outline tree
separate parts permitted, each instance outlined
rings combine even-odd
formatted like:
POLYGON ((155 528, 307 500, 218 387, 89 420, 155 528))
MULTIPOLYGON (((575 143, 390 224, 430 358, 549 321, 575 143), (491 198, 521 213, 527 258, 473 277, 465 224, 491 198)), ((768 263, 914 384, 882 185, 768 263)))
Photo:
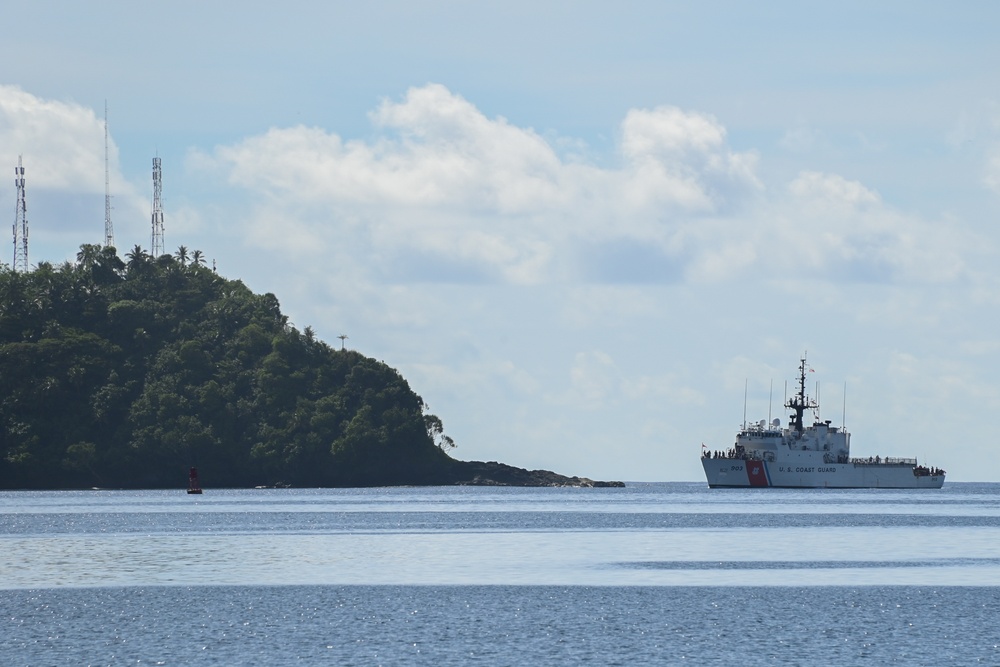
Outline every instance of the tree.
POLYGON ((428 436, 437 447, 446 452, 458 447, 452 438, 444 434, 442 420, 434 414, 424 414, 424 420, 425 426, 428 436))
POLYGON ((150 264, 151 256, 142 249, 140 245, 136 244, 131 251, 125 254, 128 261, 126 265, 128 271, 139 271, 150 264))
POLYGON ((114 248, 84 245, 75 262, 56 267, 44 261, 27 274, 0 268, 0 397, 0 488, 158 487, 184 486, 187 467, 197 465, 216 485, 251 486, 281 482, 299 485, 385 484, 420 483, 422 473, 455 463, 443 453, 452 445, 437 417, 423 415, 423 402, 394 368, 351 350, 335 350, 317 339, 311 326, 300 333, 289 325, 274 294, 254 294, 241 282, 198 269, 200 252, 192 254, 191 270, 178 270, 187 261, 187 249, 154 259, 136 244, 121 262, 114 248))
POLYGON ((100 255, 101 246, 94 244, 82 244, 76 256, 78 268, 84 271, 89 271, 97 262, 100 255))

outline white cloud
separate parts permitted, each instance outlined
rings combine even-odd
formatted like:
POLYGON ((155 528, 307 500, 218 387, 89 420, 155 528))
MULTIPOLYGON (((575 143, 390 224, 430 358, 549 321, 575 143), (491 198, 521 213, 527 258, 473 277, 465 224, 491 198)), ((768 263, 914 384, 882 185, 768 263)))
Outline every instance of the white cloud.
POLYGON ((664 106, 651 110, 630 110, 622 123, 621 150, 630 165, 629 183, 635 200, 663 205, 674 205, 691 211, 713 211, 727 202, 728 193, 741 194, 747 189, 761 186, 755 174, 756 156, 751 153, 742 154, 731 152, 725 144, 726 131, 713 117, 685 112, 675 107, 664 106))
POLYGON ((797 239, 797 247, 808 249, 809 264, 814 270, 829 271, 838 278, 866 282, 898 281, 922 283, 948 282, 958 279, 966 270, 963 252, 974 245, 972 238, 951 220, 928 221, 901 214, 884 205, 879 195, 856 181, 850 181, 838 175, 804 172, 788 186, 793 198, 790 203, 801 219, 788 221, 785 227, 786 236, 797 239))
POLYGON ((687 275, 697 281, 718 282, 751 276, 792 282, 801 279, 855 282, 924 284, 953 282, 969 275, 966 257, 977 247, 984 251, 989 245, 953 219, 927 220, 901 213, 884 204, 879 194, 859 183, 834 174, 803 171, 789 183, 785 193, 776 193, 765 205, 749 213, 743 223, 730 219, 714 220, 695 232, 697 239, 687 243, 694 248, 687 275))
MULTIPOLYGON (((754 155, 734 153, 725 144, 725 129, 710 117, 673 108, 631 111, 622 125, 624 165, 615 170, 563 159, 551 143, 530 129, 515 127, 503 118, 488 119, 468 101, 435 84, 409 90, 402 102, 385 101, 370 115, 378 134, 372 141, 347 141, 317 128, 274 129, 236 145, 217 148, 213 156, 195 156, 191 164, 212 165, 226 172, 230 183, 258 194, 264 215, 252 215, 251 224, 262 244, 281 237, 294 251, 308 246, 316 253, 338 253, 347 240, 353 256, 361 247, 369 273, 385 280, 435 280, 435 276, 529 284, 566 279, 590 270, 591 256, 582 261, 576 254, 581 246, 599 253, 604 242, 633 241, 652 253, 649 264, 678 251, 676 216, 693 217, 732 205, 758 187, 754 155)), ((597 262, 628 263, 628 258, 597 258, 597 262)))
MULTIPOLYGON (((7 155, 23 155, 31 175, 32 187, 62 190, 72 192, 103 192, 104 136, 103 119, 98 119, 92 109, 74 104, 41 99, 14 86, 0 85, 0 144, 7 155)), ((110 145, 112 159, 117 159, 116 149, 110 145)))
POLYGON ((825 207, 835 207, 840 210, 862 207, 881 203, 878 194, 866 188, 860 183, 856 181, 849 181, 841 176, 807 171, 801 173, 789 186, 789 191, 797 197, 825 207))
MULTIPOLYGON (((755 153, 734 151, 728 146, 726 129, 712 116, 668 106, 628 111, 619 129, 621 164, 609 168, 560 156, 556 140, 481 113, 472 103, 438 84, 410 89, 400 101, 384 100, 370 115, 376 134, 369 140, 346 140, 321 128, 277 128, 207 154, 191 152, 188 168, 217 173, 232 186, 251 194, 241 230, 251 244, 291 257, 305 258, 321 272, 379 284, 434 282, 536 284, 586 281, 599 283, 702 282, 799 277, 839 281, 936 283, 954 281, 966 273, 968 247, 986 247, 953 220, 927 221, 892 210, 871 187, 835 174, 804 170, 785 187, 763 191, 755 153)), ((92 110, 68 103, 43 100, 12 86, 0 86, 0 143, 32 146, 28 169, 32 186, 93 195, 102 191, 103 123, 92 110)), ((113 170, 116 206, 145 216, 148 206, 113 170)), ((210 223, 214 218, 189 206, 176 209, 173 219, 181 233, 210 223)), ((1000 183, 1000 161, 994 161, 989 181, 1000 183)))
MULTIPOLYGON (((0 159, 5 160, 4 167, 14 167, 18 156, 23 156, 33 247, 51 241, 103 242, 105 171, 105 122, 93 110, 77 104, 43 99, 10 85, 0 85, 0 159), (85 228, 82 222, 93 220, 93 224, 85 228)), ((114 218, 148 220, 149 202, 144 196, 140 197, 120 173, 117 146, 109 134, 108 143, 108 164, 114 218)), ((60 250, 66 252, 64 242, 60 250)), ((32 257, 41 256, 33 251, 32 257)))
POLYGON ((798 276, 867 282, 956 280, 966 269, 960 248, 969 240, 954 224, 916 219, 891 210, 871 187, 835 174, 804 170, 783 189, 764 192, 754 152, 736 153, 727 145, 725 128, 713 117, 668 106, 628 111, 620 127, 621 164, 612 168, 563 159, 553 144, 529 128, 516 127, 503 118, 488 118, 466 99, 437 84, 410 89, 401 101, 385 100, 369 115, 377 133, 369 140, 347 140, 319 128, 279 128, 194 158, 191 163, 222 172, 230 183, 255 195, 255 211, 249 215, 250 236, 262 247, 282 247, 289 255, 329 258, 324 264, 382 283, 457 282, 500 282, 525 285, 578 280, 613 283, 782 279, 798 276))

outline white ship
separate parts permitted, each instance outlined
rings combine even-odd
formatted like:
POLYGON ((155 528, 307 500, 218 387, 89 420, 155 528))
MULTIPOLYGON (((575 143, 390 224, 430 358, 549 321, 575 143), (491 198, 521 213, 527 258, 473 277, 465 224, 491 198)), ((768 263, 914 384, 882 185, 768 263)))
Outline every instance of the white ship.
POLYGON ((769 425, 765 420, 742 428, 732 449, 722 452, 714 452, 702 446, 702 461, 709 487, 854 488, 942 488, 946 471, 919 465, 915 458, 898 458, 877 456, 866 458, 851 458, 850 453, 850 434, 842 427, 831 426, 830 420, 813 422, 812 426, 803 426, 803 415, 806 410, 818 410, 818 403, 805 394, 806 362, 804 357, 800 363, 798 393, 784 405, 793 411, 788 428, 782 428, 777 418, 769 425))

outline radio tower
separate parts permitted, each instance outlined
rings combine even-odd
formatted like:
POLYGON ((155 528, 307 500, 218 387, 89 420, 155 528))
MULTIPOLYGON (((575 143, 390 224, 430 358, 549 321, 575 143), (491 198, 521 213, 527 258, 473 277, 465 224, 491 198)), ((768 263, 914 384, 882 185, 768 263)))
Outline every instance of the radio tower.
POLYGON ((13 270, 25 272, 29 271, 28 256, 28 224, 26 216, 25 181, 21 155, 18 157, 18 164, 15 168, 16 200, 16 211, 15 222, 13 226, 13 233, 14 255, 13 270))
POLYGON ((105 239, 105 247, 114 247, 114 237, 112 220, 111 215, 111 200, 109 180, 108 136, 108 127, 107 102, 105 102, 105 120, 104 124, 105 138, 105 239))
POLYGON ((164 252, 163 243, 164 225, 163 227, 163 213, 161 200, 162 190, 162 182, 161 159, 155 156, 152 161, 153 187, 152 220, 151 253, 154 258, 161 256, 164 252))

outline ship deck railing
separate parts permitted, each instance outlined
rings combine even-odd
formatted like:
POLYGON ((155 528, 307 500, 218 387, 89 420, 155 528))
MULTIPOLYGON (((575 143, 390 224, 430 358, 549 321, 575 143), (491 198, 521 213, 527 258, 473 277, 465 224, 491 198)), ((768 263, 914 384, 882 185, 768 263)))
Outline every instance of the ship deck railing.
POLYGON ((741 454, 728 451, 719 452, 707 450, 703 450, 702 459, 720 459, 733 460, 758 461, 762 460, 772 462, 776 459, 773 452, 745 452, 741 454))
POLYGON ((874 456, 866 458, 851 458, 850 462, 856 465, 872 465, 913 466, 917 465, 917 459, 913 458, 887 457, 874 456))
MULTIPOLYGON (((874 456, 872 457, 853 457, 846 461, 842 459, 837 463, 849 463, 859 466, 906 466, 913 467, 917 465, 917 459, 913 458, 889 457, 874 456)), ((775 461, 773 452, 756 452, 739 454, 731 451, 715 451, 703 450, 702 458, 715 459, 748 460, 758 460, 775 461)))

